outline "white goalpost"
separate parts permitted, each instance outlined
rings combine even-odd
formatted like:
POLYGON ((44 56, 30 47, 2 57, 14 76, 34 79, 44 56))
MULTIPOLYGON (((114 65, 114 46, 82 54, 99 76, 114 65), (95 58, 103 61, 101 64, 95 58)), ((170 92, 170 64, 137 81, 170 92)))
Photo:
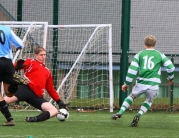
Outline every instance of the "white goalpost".
MULTIPOLYGON (((60 96, 63 101, 69 102, 71 107, 78 109, 99 110, 109 109, 113 113, 113 87, 112 64, 112 28, 111 24, 90 24, 88 25, 48 25, 48 32, 47 49, 49 60, 47 60, 46 65, 52 70, 54 78, 55 85, 60 96)), ((51 98, 49 102, 54 102, 51 98)))
MULTIPOLYGON (((66 102, 70 103, 69 107, 74 109, 95 110, 108 110, 113 113, 113 89, 112 48, 112 24, 98 24, 64 25, 50 25, 46 22, 16 22, 0 21, 0 24, 6 25, 10 27, 23 41, 25 46, 23 50, 17 51, 13 47, 13 53, 14 57, 13 62, 14 62, 18 59, 25 59, 31 57, 33 58, 34 53, 34 49, 39 46, 43 46, 47 52, 47 57, 45 65, 51 70, 53 77, 54 81, 54 85, 62 100, 66 102)), ((44 95, 45 99, 54 104, 55 103, 51 98, 45 90, 44 95)), ((29 105, 22 109, 32 109, 29 105)))

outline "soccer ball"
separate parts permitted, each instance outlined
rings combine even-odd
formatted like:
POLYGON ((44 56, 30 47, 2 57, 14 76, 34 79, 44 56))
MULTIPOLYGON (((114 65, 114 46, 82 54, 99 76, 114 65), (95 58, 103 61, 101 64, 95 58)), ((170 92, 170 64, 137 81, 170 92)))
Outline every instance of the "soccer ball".
POLYGON ((56 118, 60 121, 64 121, 68 119, 69 117, 69 112, 65 109, 59 109, 59 111, 57 115, 56 114, 56 118))

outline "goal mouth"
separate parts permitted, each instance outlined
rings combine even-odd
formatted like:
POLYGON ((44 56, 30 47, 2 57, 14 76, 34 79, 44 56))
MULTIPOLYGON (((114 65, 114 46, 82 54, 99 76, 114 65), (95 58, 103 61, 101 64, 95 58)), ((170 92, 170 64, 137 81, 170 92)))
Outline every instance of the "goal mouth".
MULTIPOLYGON (((62 100, 70 104, 70 108, 87 107, 90 111, 90 108, 97 109, 105 109, 107 108, 111 110, 113 109, 113 103, 112 68, 112 47, 111 24, 100 24, 98 25, 49 25, 48 31, 49 35, 52 34, 56 34, 58 40, 56 46, 48 48, 50 58, 51 57, 57 57, 57 60, 53 59, 51 63, 56 62, 56 68, 58 65, 58 71, 53 70, 55 73, 54 80, 56 80, 55 84, 58 86, 57 90, 62 100), (58 54, 54 54, 56 51, 58 54)), ((51 46, 53 42, 47 44, 51 46)), ((50 99, 50 103, 54 100, 50 99)), ((50 68, 50 63, 45 64, 49 64, 50 68)))
MULTIPOLYGON (((47 54, 47 59, 45 65, 51 70, 53 77, 55 87, 62 100, 66 103, 70 103, 69 107, 73 109, 84 108, 86 112, 91 112, 97 110, 104 110, 108 109, 111 113, 113 109, 113 95, 112 56, 112 28, 111 24, 95 24, 73 25, 50 25, 46 22, 0 22, 0 23, 8 26, 23 40, 25 47, 20 51, 16 52, 16 51, 13 47, 13 55, 14 57, 13 62, 19 59, 33 58, 34 54, 34 49, 39 46, 43 46, 46 50, 47 54)), ((44 98, 56 106, 55 102, 51 98, 45 90, 44 94, 44 98)), ((20 71, 21 75, 24 74, 20 71)))

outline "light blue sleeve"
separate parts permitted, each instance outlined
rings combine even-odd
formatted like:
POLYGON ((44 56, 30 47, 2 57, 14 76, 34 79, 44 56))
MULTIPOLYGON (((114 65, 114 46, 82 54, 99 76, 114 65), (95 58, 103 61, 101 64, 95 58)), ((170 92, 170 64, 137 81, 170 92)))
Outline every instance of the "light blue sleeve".
POLYGON ((24 45, 22 40, 14 34, 14 33, 11 29, 10 40, 14 45, 16 47, 19 49, 25 48, 24 47, 24 45))

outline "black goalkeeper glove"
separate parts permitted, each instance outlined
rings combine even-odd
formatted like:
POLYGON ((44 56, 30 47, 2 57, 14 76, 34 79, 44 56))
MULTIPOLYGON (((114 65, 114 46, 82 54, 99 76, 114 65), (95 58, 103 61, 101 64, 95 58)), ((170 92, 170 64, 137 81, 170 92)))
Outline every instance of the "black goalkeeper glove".
POLYGON ((15 69, 16 71, 23 68, 24 67, 26 66, 24 65, 23 65, 25 61, 23 59, 19 59, 17 62, 15 69))
POLYGON ((28 84, 28 80, 24 77, 19 75, 16 73, 14 73, 13 76, 13 80, 15 84, 20 85, 24 85, 22 84, 27 85, 28 84))
POLYGON ((64 109, 68 110, 68 104, 66 104, 61 100, 56 101, 57 105, 58 103, 59 109, 65 108, 64 109))

